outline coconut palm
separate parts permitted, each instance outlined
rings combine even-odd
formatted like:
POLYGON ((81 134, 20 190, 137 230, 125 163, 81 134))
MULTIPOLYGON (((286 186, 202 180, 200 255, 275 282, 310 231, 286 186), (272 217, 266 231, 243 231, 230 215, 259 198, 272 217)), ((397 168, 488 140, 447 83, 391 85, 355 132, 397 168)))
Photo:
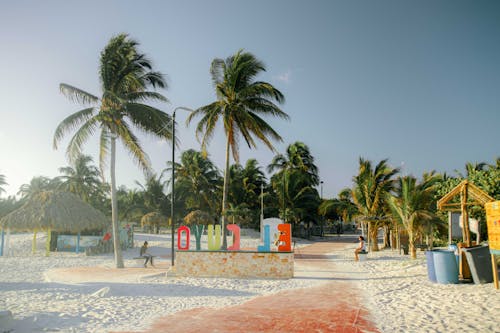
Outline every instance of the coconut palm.
POLYGON ((203 151, 214 134, 217 122, 221 119, 226 137, 226 146, 223 193, 222 202, 222 231, 224 229, 223 248, 227 248, 227 240, 225 236, 225 212, 228 206, 229 170, 231 152, 235 161, 239 162, 238 143, 241 136, 250 148, 256 148, 256 139, 261 141, 269 148, 274 151, 274 147, 269 139, 281 141, 281 136, 261 117, 266 116, 272 116, 288 120, 288 115, 273 102, 284 103, 284 97, 282 93, 269 83, 255 80, 256 76, 265 70, 265 65, 251 53, 240 50, 237 53, 225 59, 213 59, 210 70, 217 97, 217 101, 199 108, 188 116, 188 124, 197 117, 202 116, 196 127, 197 136, 201 139, 203 151))
POLYGON ((0 195, 3 192, 5 192, 4 185, 8 185, 8 184, 5 179, 5 175, 0 174, 0 195))
POLYGON ((57 178, 55 179, 51 179, 47 177, 43 176, 38 176, 32 178, 29 184, 25 184, 21 185, 20 189, 17 194, 21 196, 22 200, 25 200, 41 192, 48 191, 52 191, 57 189, 61 185, 57 178))
POLYGON ((97 167, 90 165, 93 160, 91 156, 85 155, 79 155, 72 164, 73 165, 59 168, 59 171, 65 175, 58 177, 61 182, 60 189, 64 191, 73 193, 80 197, 84 201, 90 204, 92 195, 97 194, 101 189, 100 173, 97 167))
POLYGON ((310 183, 310 179, 308 175, 298 170, 293 170, 286 172, 285 177, 283 177, 278 173, 271 178, 271 182, 274 192, 278 194, 279 197, 284 198, 286 209, 282 212, 281 217, 286 221, 297 224, 301 221, 313 221, 317 219, 317 210, 321 200, 317 191, 310 183))
POLYGON ((370 227, 371 251, 379 251, 377 239, 378 230, 383 224, 388 219, 385 212, 387 195, 394 187, 394 175, 400 172, 398 168, 393 169, 387 163, 387 159, 381 160, 374 168, 371 161, 360 158, 358 175, 353 177, 354 187, 352 191, 353 200, 357 207, 359 212, 359 216, 361 220, 368 223, 370 227))
POLYGON ((395 220, 402 224, 407 232, 409 241, 409 249, 412 259, 416 259, 416 251, 415 244, 417 233, 417 229, 427 221, 431 221, 437 218, 430 209, 431 205, 435 203, 434 196, 435 185, 438 180, 438 176, 432 175, 429 177, 425 177, 422 182, 418 183, 416 178, 412 176, 399 177, 394 191, 395 195, 388 194, 388 203, 395 220))
POLYGON ((280 154, 275 156, 268 167, 269 172, 276 170, 284 171, 285 170, 297 170, 307 175, 311 186, 315 186, 319 185, 319 180, 318 169, 314 162, 314 158, 312 155, 308 146, 301 142, 296 142, 287 146, 286 155, 280 154))
MULTIPOLYGON (((156 233, 159 233, 160 221, 164 221, 163 225, 166 226, 166 222, 167 218, 165 217, 169 211, 168 208, 168 201, 166 196, 164 193, 166 182, 162 180, 162 175, 158 176, 152 173, 146 176, 146 182, 144 185, 136 181, 136 184, 142 189, 142 193, 145 212, 147 217, 146 220, 152 222, 147 224, 154 225, 156 233), (157 214, 150 214, 155 213, 157 214)), ((144 216, 140 223, 143 224, 144 216)))
POLYGON ((60 85, 61 92, 69 98, 88 107, 71 115, 62 121, 57 128, 54 135, 54 148, 58 149, 58 144, 69 131, 77 130, 67 146, 67 154, 70 161, 75 160, 77 156, 81 154, 82 147, 89 137, 100 131, 100 165, 102 174, 106 163, 106 158, 110 156, 110 185, 112 204, 112 214, 113 236, 115 252, 115 263, 117 268, 124 268, 121 250, 119 245, 118 224, 118 209, 117 205, 115 171, 116 147, 116 140, 119 139, 132 156, 135 162, 145 171, 149 170, 150 166, 149 160, 132 129, 132 127, 160 138, 171 140, 171 116, 145 103, 149 101, 168 101, 165 97, 157 92, 147 90, 151 88, 166 88, 166 84, 162 74, 153 71, 151 61, 137 50, 138 42, 130 38, 125 33, 112 38, 100 55, 99 76, 102 93, 100 98, 78 88, 64 83, 60 85))
MULTIPOLYGON (((301 196, 302 189, 306 189, 309 192, 315 186, 319 185, 318 169, 314 163, 314 158, 310 152, 308 146, 301 142, 296 142, 287 146, 286 154, 280 154, 276 155, 268 166, 268 172, 279 170, 271 179, 275 192, 280 194, 282 217, 287 222, 286 216, 290 216, 290 210, 286 203, 292 198, 296 198, 301 196), (287 183, 289 179, 294 179, 295 184, 290 185, 287 183), (296 185, 300 184, 300 188, 296 185), (286 214, 287 208, 289 212, 286 214), (302 175, 299 178, 298 174, 302 175), (279 184, 280 188, 276 186, 279 184)), ((291 214, 295 217, 300 216, 296 214, 291 214)))
MULTIPOLYGON (((217 202, 214 200, 217 196, 221 183, 219 171, 210 159, 199 152, 191 149, 183 152, 180 159, 180 163, 176 163, 176 201, 180 201, 184 203, 185 207, 188 211, 199 210, 207 212, 213 215, 220 209, 217 202)), ((171 164, 169 161, 170 167, 164 171, 170 171, 171 164)))
POLYGON ((266 185, 264 173, 258 165, 257 159, 248 159, 244 167, 239 164, 233 164, 230 168, 230 181, 228 197, 229 205, 235 207, 243 207, 247 209, 246 215, 248 222, 252 221, 258 223, 261 207, 261 188, 266 185))
POLYGON ((338 199, 334 199, 324 200, 321 204, 318 209, 319 214, 323 216, 330 215, 335 215, 339 217, 341 221, 346 222, 351 221, 352 217, 356 215, 358 211, 356 205, 352 201, 352 192, 350 188, 345 188, 338 193, 338 199))

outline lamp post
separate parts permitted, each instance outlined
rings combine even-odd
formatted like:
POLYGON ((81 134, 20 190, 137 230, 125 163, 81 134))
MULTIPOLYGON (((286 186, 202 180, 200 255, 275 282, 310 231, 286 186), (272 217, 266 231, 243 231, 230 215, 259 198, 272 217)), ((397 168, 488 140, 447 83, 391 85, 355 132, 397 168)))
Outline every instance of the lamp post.
POLYGON ((260 223, 260 230, 261 240, 263 240, 263 231, 264 227, 263 223, 264 217, 263 208, 264 210, 263 190, 263 183, 261 183, 261 206, 260 223))
MULTIPOLYGON (((324 214, 321 218, 321 229, 320 233, 322 238, 324 234, 324 214)), ((324 181, 320 181, 320 194, 321 204, 323 201, 323 185, 324 181)))
POLYGON ((175 228, 174 211, 175 211, 174 207, 175 193, 175 146, 176 142, 175 137, 175 121, 176 111, 179 109, 184 110, 190 112, 194 111, 190 109, 185 107, 176 107, 173 112, 172 117, 172 157, 171 162, 172 160, 171 189, 171 265, 173 268, 175 261, 174 240, 175 228))

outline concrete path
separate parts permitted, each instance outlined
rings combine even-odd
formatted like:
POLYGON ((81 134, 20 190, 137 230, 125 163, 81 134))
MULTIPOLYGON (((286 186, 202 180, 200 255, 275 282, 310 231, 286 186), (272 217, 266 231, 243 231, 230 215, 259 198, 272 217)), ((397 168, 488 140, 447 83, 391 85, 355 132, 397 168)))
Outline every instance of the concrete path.
POLYGON ((183 311, 159 319, 147 332, 184 332, 310 332, 379 332, 370 320, 370 316, 367 310, 361 304, 360 292, 344 277, 337 279, 335 267, 329 254, 336 250, 342 250, 347 244, 355 241, 356 237, 334 237, 328 242, 318 242, 295 251, 296 269, 296 278, 311 279, 320 279, 326 281, 317 287, 289 290, 271 295, 258 297, 239 305, 221 309, 201 308, 183 311))

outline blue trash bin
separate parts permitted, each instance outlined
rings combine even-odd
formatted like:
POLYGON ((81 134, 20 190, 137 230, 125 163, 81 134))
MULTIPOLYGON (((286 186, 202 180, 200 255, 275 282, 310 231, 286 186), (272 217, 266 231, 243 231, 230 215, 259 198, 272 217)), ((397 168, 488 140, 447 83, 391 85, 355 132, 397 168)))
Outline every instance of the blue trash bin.
POLYGON ((437 282, 435 271, 433 253, 433 251, 426 251, 425 254, 426 254, 427 266, 427 271, 428 277, 431 282, 437 282))
POLYGON ((456 258, 453 251, 445 250, 433 250, 433 257, 435 273, 437 282, 444 284, 458 283, 458 266, 456 262, 456 258))

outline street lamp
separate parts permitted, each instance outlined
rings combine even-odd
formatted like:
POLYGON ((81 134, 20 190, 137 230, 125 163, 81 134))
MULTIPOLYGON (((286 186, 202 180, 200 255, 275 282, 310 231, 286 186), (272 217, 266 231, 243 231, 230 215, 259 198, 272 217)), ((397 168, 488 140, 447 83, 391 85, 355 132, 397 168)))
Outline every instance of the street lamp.
MULTIPOLYGON (((325 236, 324 235, 324 214, 321 218, 321 237, 325 236)), ((320 181, 320 192, 321 204, 323 201, 323 185, 324 181, 320 181)))
POLYGON ((172 157, 171 162, 172 160, 171 189, 171 266, 174 266, 175 259, 174 244, 175 225, 174 218, 174 211, 175 189, 175 146, 176 142, 175 137, 175 116, 178 109, 190 112, 194 111, 190 109, 185 107, 176 107, 173 112, 172 119, 172 157))

